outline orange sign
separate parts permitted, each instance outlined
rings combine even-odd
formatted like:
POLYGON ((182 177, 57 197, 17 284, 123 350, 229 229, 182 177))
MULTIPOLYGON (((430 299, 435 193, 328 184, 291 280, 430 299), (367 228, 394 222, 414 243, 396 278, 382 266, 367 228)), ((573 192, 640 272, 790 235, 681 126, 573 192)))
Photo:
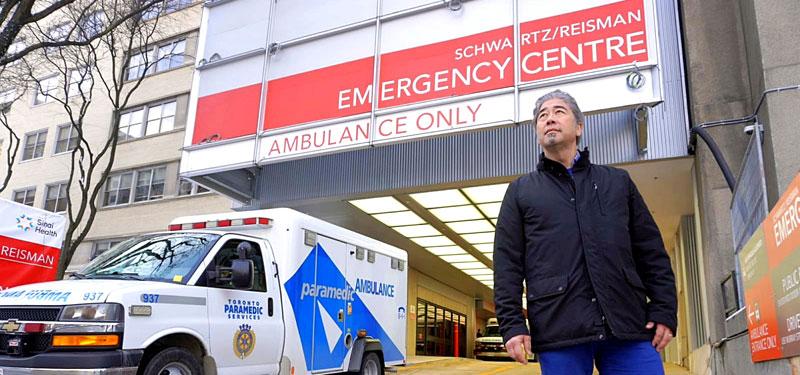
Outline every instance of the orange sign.
POLYGON ((745 293, 746 310, 752 358, 755 362, 800 355, 800 250, 800 190, 800 173, 789 186, 784 194, 739 254, 745 293))

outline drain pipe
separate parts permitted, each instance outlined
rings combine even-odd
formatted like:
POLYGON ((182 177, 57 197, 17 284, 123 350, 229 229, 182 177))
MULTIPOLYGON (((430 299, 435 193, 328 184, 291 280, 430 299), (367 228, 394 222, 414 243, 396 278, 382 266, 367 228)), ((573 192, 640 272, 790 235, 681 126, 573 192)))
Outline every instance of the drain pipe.
POLYGON ((706 122, 697 125, 691 128, 691 132, 697 134, 708 146, 721 170, 726 181, 732 193, 736 184, 736 180, 718 146, 706 129, 714 127, 756 122, 758 113, 768 94, 794 90, 800 90, 800 85, 789 86, 771 89, 763 91, 754 112, 750 115, 743 117, 731 119, 706 122))

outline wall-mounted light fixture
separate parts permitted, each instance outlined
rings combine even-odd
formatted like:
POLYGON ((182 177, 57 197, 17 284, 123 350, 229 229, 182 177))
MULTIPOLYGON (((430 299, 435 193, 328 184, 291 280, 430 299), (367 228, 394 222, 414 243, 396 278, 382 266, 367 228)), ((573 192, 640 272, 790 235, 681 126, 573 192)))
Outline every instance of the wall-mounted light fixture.
POLYGON ((627 86, 632 89, 636 90, 640 89, 644 86, 646 82, 646 78, 641 72, 638 66, 636 61, 634 61, 634 70, 628 74, 626 78, 627 86))
POLYGON ((648 150, 647 143, 648 145, 648 127, 649 111, 648 107, 644 105, 639 105, 641 106, 636 107, 633 113, 633 116, 636 123, 637 135, 637 146, 639 154, 645 154, 648 150))
POLYGON ((463 6, 463 4, 461 0, 444 0, 445 3, 448 8, 452 11, 459 11, 463 6))

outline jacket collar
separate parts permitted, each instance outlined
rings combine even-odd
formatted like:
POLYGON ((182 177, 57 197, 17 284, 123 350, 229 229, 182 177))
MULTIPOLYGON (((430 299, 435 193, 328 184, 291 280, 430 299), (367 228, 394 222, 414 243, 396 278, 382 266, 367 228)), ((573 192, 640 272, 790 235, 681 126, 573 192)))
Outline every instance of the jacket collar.
MULTIPOLYGON (((560 163, 547 158, 542 151, 540 155, 539 161, 537 165, 537 170, 539 171, 556 172, 567 173, 567 169, 560 163)), ((573 172, 584 170, 590 166, 589 151, 587 146, 580 152, 580 158, 573 166, 573 172)))

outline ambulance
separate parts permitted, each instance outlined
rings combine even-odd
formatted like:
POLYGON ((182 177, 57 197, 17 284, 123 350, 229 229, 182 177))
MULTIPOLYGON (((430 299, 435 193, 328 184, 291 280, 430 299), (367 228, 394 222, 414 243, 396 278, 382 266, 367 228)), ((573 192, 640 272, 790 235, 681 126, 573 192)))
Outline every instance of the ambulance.
POLYGON ((0 375, 35 374, 296 374, 321 374, 347 372, 382 375, 386 366, 406 363, 407 252, 395 247, 289 209, 283 208, 175 218, 168 231, 144 235, 122 242, 93 261, 69 280, 25 285, 0 291, 0 375))

